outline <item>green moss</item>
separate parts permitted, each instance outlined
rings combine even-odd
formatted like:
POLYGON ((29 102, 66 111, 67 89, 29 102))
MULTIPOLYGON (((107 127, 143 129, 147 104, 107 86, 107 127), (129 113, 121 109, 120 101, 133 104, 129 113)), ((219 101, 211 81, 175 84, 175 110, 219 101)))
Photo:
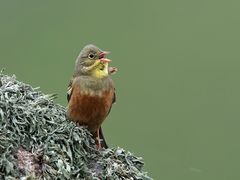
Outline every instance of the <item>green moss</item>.
POLYGON ((98 152, 95 148, 95 143, 87 129, 77 126, 72 122, 66 119, 65 112, 65 108, 53 102, 54 95, 45 95, 36 88, 32 88, 30 85, 17 81, 14 76, 10 77, 1 73, 0 76, 0 179, 54 179, 146 179, 152 179, 142 171, 143 165, 142 159, 134 156, 130 153, 120 148, 112 149, 104 149, 98 152))

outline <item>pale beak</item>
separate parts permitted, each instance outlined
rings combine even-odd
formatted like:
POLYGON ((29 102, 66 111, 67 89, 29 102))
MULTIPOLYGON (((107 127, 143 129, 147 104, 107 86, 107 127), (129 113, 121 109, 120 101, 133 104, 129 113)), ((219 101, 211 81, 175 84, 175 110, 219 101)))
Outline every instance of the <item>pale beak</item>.
POLYGON ((106 63, 112 61, 109 59, 105 58, 105 55, 109 54, 111 52, 107 51, 102 51, 99 56, 100 56, 100 59, 99 60, 106 63))
POLYGON ((99 60, 106 63, 111 61, 111 60, 106 58, 103 58, 99 59, 99 60))
POLYGON ((110 54, 110 51, 103 51, 101 52, 105 55, 110 54))

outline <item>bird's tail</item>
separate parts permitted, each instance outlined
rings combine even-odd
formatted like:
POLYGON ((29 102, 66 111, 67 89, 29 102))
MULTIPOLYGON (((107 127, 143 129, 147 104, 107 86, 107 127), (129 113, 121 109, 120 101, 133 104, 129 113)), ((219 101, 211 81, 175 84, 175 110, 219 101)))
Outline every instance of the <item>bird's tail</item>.
POLYGON ((106 148, 104 149, 108 148, 108 146, 103 135, 102 129, 100 126, 99 133, 99 134, 101 142, 101 147, 106 148))

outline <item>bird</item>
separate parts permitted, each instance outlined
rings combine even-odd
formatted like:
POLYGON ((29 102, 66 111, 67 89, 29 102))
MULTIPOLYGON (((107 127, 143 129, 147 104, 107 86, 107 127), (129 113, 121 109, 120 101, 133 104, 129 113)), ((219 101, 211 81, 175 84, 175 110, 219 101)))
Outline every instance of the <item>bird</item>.
POLYGON ((67 117, 74 122, 81 126, 86 126, 93 136, 95 140, 97 149, 108 148, 108 146, 104 138, 101 126, 104 120, 105 120, 109 113, 113 104, 116 102, 116 98, 115 87, 110 75, 115 73, 118 69, 115 67, 109 67, 109 63, 111 60, 105 57, 110 51, 104 51, 99 48, 96 45, 90 44, 83 47, 75 62, 75 66, 73 74, 68 86, 67 97, 68 102, 67 109, 67 117))

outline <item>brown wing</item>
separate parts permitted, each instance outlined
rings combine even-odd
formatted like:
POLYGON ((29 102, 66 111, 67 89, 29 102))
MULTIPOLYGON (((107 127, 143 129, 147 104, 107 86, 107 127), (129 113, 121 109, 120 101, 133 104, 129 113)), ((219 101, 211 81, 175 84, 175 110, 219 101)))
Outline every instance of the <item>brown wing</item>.
MULTIPOLYGON (((103 140, 101 142, 101 146, 105 148, 105 149, 109 147, 108 146, 105 139, 103 134, 102 127, 100 127, 99 132, 100 139, 103 140)), ((112 103, 113 105, 116 101, 116 96, 115 87, 114 89, 114 93, 112 101, 112 103)), ((109 108, 108 115, 110 113, 112 106, 111 104, 110 110, 109 108)))
MULTIPOLYGON (((108 146, 105 139, 103 134, 102 127, 100 127, 99 132, 100 139, 103 140, 101 142, 101 146, 105 148, 105 149, 109 147, 108 146)), ((113 105, 116 101, 116 97, 115 88, 114 89, 114 95, 113 96, 112 103, 113 105)), ((109 108, 108 115, 110 113, 112 106, 111 104, 110 110, 109 108)))
POLYGON ((116 102, 116 92, 114 87, 114 92, 112 104, 116 102))
MULTIPOLYGON (((114 92, 112 102, 113 105, 116 101, 116 94, 115 89, 114 87, 114 92)), ((111 104, 110 110, 109 108, 108 115, 110 113, 112 106, 111 104)))
POLYGON ((71 79, 68 85, 67 92, 67 101, 69 102, 70 99, 72 94, 72 85, 73 79, 71 79))

